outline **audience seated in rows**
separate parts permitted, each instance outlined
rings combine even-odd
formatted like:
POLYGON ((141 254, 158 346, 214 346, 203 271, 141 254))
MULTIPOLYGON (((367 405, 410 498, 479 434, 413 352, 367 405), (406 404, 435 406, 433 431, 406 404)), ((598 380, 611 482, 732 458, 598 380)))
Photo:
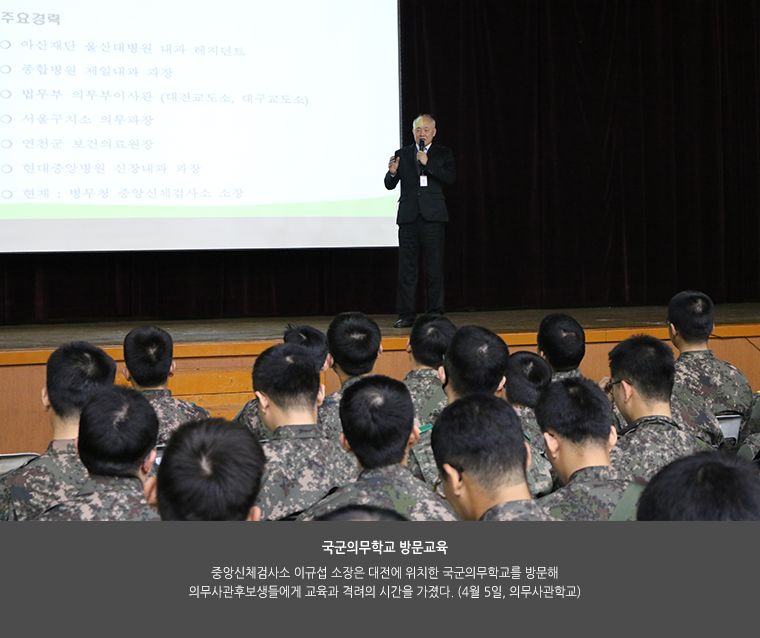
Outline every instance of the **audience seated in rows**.
POLYGON ((360 312, 341 313, 331 323, 326 335, 309 326, 288 326, 283 341, 258 356, 252 370, 253 399, 237 415, 242 423, 204 418, 206 410, 172 397, 167 386, 174 369, 170 334, 147 325, 133 330, 124 338, 125 375, 135 390, 113 387, 116 365, 101 349, 80 341, 63 345, 49 358, 43 400, 55 437, 45 455, 0 478, 0 520, 158 520, 196 520, 376 520, 389 515, 398 520, 506 520, 631 520, 644 483, 651 481, 639 504, 639 518, 707 519, 732 520, 752 517, 758 468, 726 456, 739 447, 736 441, 721 441, 716 416, 731 412, 742 417, 741 442, 760 440, 752 414, 757 405, 746 378, 736 368, 716 359, 707 346, 714 321, 713 303, 702 293, 687 290, 670 300, 668 325, 678 362, 668 344, 646 334, 626 339, 609 352, 610 375, 596 385, 585 379, 578 368, 585 354, 585 333, 576 320, 561 312, 543 318, 538 333, 538 355, 526 351, 512 354, 498 334, 476 325, 456 329, 446 317, 420 316, 406 345, 412 369, 403 382, 372 374, 382 347, 378 324, 360 312), (332 366, 342 386, 327 398, 319 376, 332 366), (148 475, 157 441, 168 441, 157 479, 148 475), (437 483, 446 499, 432 491, 437 483))
POLYGON ((84 406, 81 414, 77 444, 79 457, 89 474, 87 482, 73 496, 45 511, 37 520, 58 521, 66 520, 83 521, 133 521, 160 520, 157 512, 146 503, 144 485, 155 459, 159 423, 156 413, 146 398, 135 390, 112 385, 93 394, 84 406))
POLYGON ((88 474, 76 451, 75 439, 79 436, 79 422, 82 409, 89 398, 100 389, 113 385, 116 372, 116 365, 112 358, 101 349, 84 341, 75 341, 62 345, 49 356, 46 368, 46 384, 42 391, 42 406, 47 413, 53 432, 53 439, 45 453, 21 468, 5 475, 0 479, 11 494, 5 503, 11 510, 3 517, 13 520, 33 520, 50 508, 73 497, 87 480, 88 474))

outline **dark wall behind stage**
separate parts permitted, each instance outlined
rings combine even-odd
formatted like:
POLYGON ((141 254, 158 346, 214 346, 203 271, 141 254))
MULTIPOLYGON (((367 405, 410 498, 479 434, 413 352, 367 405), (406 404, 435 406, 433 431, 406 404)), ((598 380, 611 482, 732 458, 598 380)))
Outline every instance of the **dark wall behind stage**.
MULTIPOLYGON (((454 149, 459 177, 447 193, 452 218, 447 231, 447 309, 660 304, 682 288, 699 288, 719 302, 760 301, 760 9, 754 0, 650 0, 557 0, 461 1, 401 0, 402 115, 405 143, 411 142, 411 121, 418 112, 432 112, 438 120, 438 142, 454 149)), ((331 314, 352 308, 375 314, 395 312, 396 249, 312 250, 0 255, 0 313, 4 324, 58 320, 209 317, 253 315, 331 314)), ((347 130, 335 131, 335 149, 349 162, 368 122, 346 113, 347 130)), ((388 157, 364 158, 358 150, 355 156, 382 179, 388 157)), ((389 156, 397 141, 388 140, 389 156)))

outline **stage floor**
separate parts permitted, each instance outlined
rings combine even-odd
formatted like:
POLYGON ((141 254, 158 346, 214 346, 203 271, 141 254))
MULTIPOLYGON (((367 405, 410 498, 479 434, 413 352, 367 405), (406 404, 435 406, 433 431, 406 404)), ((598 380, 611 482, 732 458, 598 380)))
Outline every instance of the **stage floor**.
MULTIPOLYGON (((81 339, 99 346, 117 346, 122 344, 125 335, 134 327, 148 323, 160 326, 170 332, 176 343, 260 342, 279 341, 287 324, 305 323, 325 331, 332 317, 268 317, 264 318, 191 320, 185 321, 115 321, 91 323, 0 326, 0 350, 51 349, 69 341, 81 339)), ((667 310, 663 305, 619 308, 565 308, 491 311, 487 312, 453 312, 447 315, 456 326, 474 324, 488 328, 500 334, 536 332, 543 317, 550 312, 566 312, 576 318, 586 330, 607 330, 617 328, 664 328, 667 310)), ((736 325, 760 323, 760 303, 747 304, 728 304, 715 306, 716 325, 736 325)), ((409 329, 394 329, 395 315, 373 315, 385 337, 400 337, 409 333, 409 329)))
MULTIPOLYGON (((305 323, 326 331, 332 317, 321 316, 296 317, 242 318, 225 319, 170 321, 118 321, 91 323, 0 326, 0 350, 53 349, 66 342, 74 340, 85 340, 99 346, 120 346, 125 335, 134 327, 148 323, 162 327, 171 333, 175 343, 273 342, 281 340, 284 329, 289 324, 305 323)), ((587 331, 631 328, 638 329, 665 328, 667 311, 665 306, 624 307, 557 309, 537 309, 473 312, 453 312, 447 315, 456 326, 472 324, 483 326, 500 334, 521 333, 535 333, 542 318, 550 312, 559 311, 568 313, 577 319, 587 331)), ((728 304, 716 306, 716 325, 760 324, 760 303, 747 304, 728 304)), ((373 315, 381 329, 383 337, 401 337, 409 334, 409 329, 393 329, 396 315, 373 315)))

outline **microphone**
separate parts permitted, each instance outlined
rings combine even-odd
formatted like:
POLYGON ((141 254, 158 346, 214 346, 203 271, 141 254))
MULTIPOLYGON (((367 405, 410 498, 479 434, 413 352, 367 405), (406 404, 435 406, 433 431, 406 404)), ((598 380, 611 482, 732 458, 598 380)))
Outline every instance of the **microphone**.
MULTIPOLYGON (((417 150, 424 152, 424 151, 426 145, 425 140, 424 138, 420 138, 419 143, 419 149, 417 150)), ((416 159, 416 162, 421 171, 424 172, 424 168, 421 163, 419 159, 416 159)))

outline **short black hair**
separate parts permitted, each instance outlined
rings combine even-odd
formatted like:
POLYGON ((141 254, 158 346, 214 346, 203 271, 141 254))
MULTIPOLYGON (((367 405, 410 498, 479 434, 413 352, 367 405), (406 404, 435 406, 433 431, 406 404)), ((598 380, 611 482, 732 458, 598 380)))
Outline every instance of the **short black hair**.
POLYGON ((111 386, 100 390, 91 396, 84 406, 80 417, 78 445, 78 452, 82 462, 91 474, 110 476, 136 476, 141 465, 156 446, 159 426, 158 418, 153 408, 143 394, 132 389, 119 386, 111 386))
POLYGON ((444 356, 456 331, 456 327, 447 317, 439 315, 423 314, 416 319, 410 334, 410 345, 414 359, 420 364, 437 369, 443 364, 444 356))
POLYGON ((567 371, 577 369, 585 355, 585 333, 581 325, 572 317, 564 313, 550 313, 544 317, 539 326, 537 337, 538 348, 544 355, 554 371, 567 371))
POLYGON ((509 356, 506 375, 506 395, 510 404, 523 406, 531 408, 535 408, 540 393, 548 387, 552 379, 552 372, 548 363, 541 357, 535 353, 526 351, 518 351, 509 356))
POLYGON ((304 347, 311 352, 315 360, 318 373, 322 369, 328 354, 327 337, 321 330, 309 325, 295 325, 289 324, 284 333, 284 343, 289 343, 299 345, 304 347))
POLYGON ((460 397, 476 392, 495 393, 506 372, 509 353, 506 343, 492 331, 480 326, 469 325, 459 328, 454 335, 445 356, 444 365, 447 383, 450 383, 455 393, 460 397))
POLYGON ((327 332, 327 336, 329 351, 335 362, 347 375, 354 376, 369 374, 372 370, 377 358, 382 339, 380 329, 374 320, 360 312, 345 312, 336 316, 331 322, 327 332))
POLYGON ((610 376, 616 381, 625 380, 634 387, 645 401, 670 401, 675 375, 675 361, 671 347, 661 340, 649 335, 636 335, 626 339, 614 347, 609 354, 610 376))
POLYGON ((173 359, 173 341, 171 335, 163 329, 153 326, 140 326, 130 331, 126 336, 123 344, 125 364, 133 380, 140 386, 144 388, 152 388, 165 384, 168 379, 173 359))
POLYGON ((540 395, 535 410, 536 419, 543 433, 552 431, 564 439, 580 445, 601 444, 608 442, 613 422, 613 413, 609 399, 597 385, 588 379, 577 377, 568 377, 554 380, 540 395))
POLYGON ((410 520, 397 512, 389 509, 370 505, 358 504, 356 505, 347 505, 317 517, 314 521, 408 521, 410 520))
POLYGON ((116 365, 113 359, 100 348, 83 341, 74 341, 62 345, 52 353, 48 360, 46 370, 46 392, 51 405, 56 414, 62 418, 70 418, 78 416, 87 400, 98 390, 113 385, 116 373, 116 365))
POLYGON ((665 466, 654 475, 643 492, 638 503, 637 520, 660 521, 760 521, 760 475, 754 463, 718 452, 707 451, 678 459, 665 466))
POLYGON ((360 379, 346 388, 340 401, 339 412, 344 436, 364 470, 383 467, 402 462, 414 425, 414 407, 408 387, 400 381, 381 375, 374 375, 360 379))
POLYGON ((687 290, 679 293, 670 300, 668 307, 668 319, 674 326, 686 343, 702 343, 708 339, 714 328, 714 304, 709 296, 701 292, 687 290))
POLYGON ((285 410, 297 408, 313 408, 316 404, 320 383, 319 373, 315 366, 313 353, 301 345, 283 343, 268 348, 257 357, 252 369, 252 381, 254 390, 265 394, 279 407, 285 410))
POLYGON ((157 496, 159 512, 163 520, 191 520, 198 521, 245 520, 256 501, 262 482, 266 460, 262 448, 253 432, 245 425, 216 418, 188 422, 180 426, 172 435, 164 451, 157 477, 157 496))
POLYGON ((459 471, 468 473, 478 485, 491 492, 503 485, 518 485, 526 481, 527 450, 525 445, 526 441, 519 418, 513 408, 503 400, 493 395, 476 393, 454 401, 443 410, 432 431, 431 444, 436 463, 440 473, 444 474, 443 464, 447 463, 459 471))

